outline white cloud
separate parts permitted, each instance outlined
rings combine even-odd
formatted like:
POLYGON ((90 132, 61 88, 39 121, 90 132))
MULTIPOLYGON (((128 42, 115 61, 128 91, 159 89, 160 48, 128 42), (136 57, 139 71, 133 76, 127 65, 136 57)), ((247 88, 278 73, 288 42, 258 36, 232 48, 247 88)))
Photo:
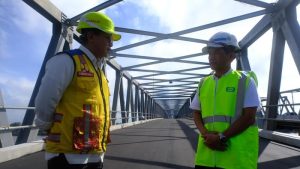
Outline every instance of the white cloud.
MULTIPOLYGON (((138 6, 145 12, 146 16, 138 16, 128 19, 128 28, 139 29, 147 20, 149 16, 157 18, 159 22, 149 29, 154 32, 170 33, 202 25, 227 18, 240 15, 261 9, 233 1, 228 1, 212 0, 208 2, 197 0, 192 0, 188 1, 184 0, 143 0, 139 1, 133 0, 128 0, 138 6)), ((170 58, 200 52, 203 45, 195 43, 184 42, 175 40, 165 40, 134 48, 121 53, 123 53, 170 58)), ((23 2, 17 3, 14 1, 8 1, 9 5, 5 9, 12 11, 11 20, 14 25, 20 28, 20 30, 29 34, 34 34, 37 32, 51 34, 52 26, 45 18, 36 12, 23 2)), ((265 96, 267 90, 269 65, 272 41, 272 32, 270 31, 249 48, 249 58, 252 67, 259 77, 259 91, 265 96)), ((0 85, 5 97, 7 104, 22 106, 27 106, 34 82, 18 75, 9 76, 2 73, 0 76, 0 85)), ((208 39, 212 34, 218 31, 228 31, 235 34, 240 40, 261 17, 252 19, 197 32, 192 34, 184 35, 186 36, 204 39, 208 39)), ((68 0, 50 0, 70 18, 94 6, 104 2, 104 0, 72 1, 68 0)), ((288 89, 297 87, 298 81, 295 81, 299 75, 294 67, 288 70, 284 69, 283 76, 282 89, 288 89), (291 81, 296 83, 289 85, 291 81)), ((164 65, 164 64, 148 66, 148 69, 161 70, 168 71, 179 68, 190 68, 189 65, 177 63, 171 63, 164 65)), ((121 46, 128 42, 132 43, 147 39, 150 37, 142 36, 123 38, 127 35, 124 35, 122 40, 115 45, 121 46)), ((0 30, 0 58, 7 55, 1 53, 5 51, 5 43, 7 36, 6 32, 0 30)), ((114 91, 115 72, 110 70, 107 75, 110 80, 111 91, 114 91)), ((0 22, 7 24, 4 10, 0 10, 0 22)), ((292 57, 285 57, 284 66, 293 64, 292 57)), ((123 19, 121 15, 122 11, 113 11, 112 13, 119 19, 123 19)), ((208 58, 204 56, 191 59, 197 61, 204 61, 208 58)), ((174 75, 164 75, 159 77, 169 79, 176 78, 174 75)), ((144 62, 137 59, 129 64, 138 64, 144 62)), ((127 61, 125 57, 119 64, 124 65, 127 61)), ((0 1, 0 5, 2 6, 4 1, 0 1)), ((299 17, 299 4, 297 8, 299 17)))
POLYGON ((208 4, 206 1, 192 0, 188 3, 184 0, 166 0, 162 1, 158 0, 143 0, 136 3, 146 10, 144 11, 155 17, 158 17, 162 26, 169 28, 167 32, 171 32, 178 31, 209 23, 231 17, 247 13, 253 11, 258 10, 259 8, 232 1, 227 1, 211 0, 208 4))
POLYGON ((299 88, 300 80, 300 78, 298 70, 295 63, 294 59, 288 46, 286 42, 285 50, 284 61, 285 62, 282 64, 287 65, 289 66, 284 66, 283 69, 282 75, 281 90, 287 90, 299 88))
MULTIPOLYGON (((12 76, 2 73, 1 72, 0 77, 1 77, 0 82, 1 87, 8 99, 6 104, 10 104, 9 105, 13 104, 16 106, 27 106, 29 99, 29 97, 32 92, 35 82, 24 77, 18 77, 12 76)), ((5 97, 4 100, 6 100, 5 97)))
MULTIPOLYGON (((150 1, 145 0, 143 1, 139 1, 138 3, 131 1, 142 8, 148 15, 158 18, 160 27, 167 28, 166 30, 155 30, 159 32, 169 33, 178 31, 224 19, 255 11, 260 9, 236 2, 225 2, 227 3, 233 3, 229 5, 219 1, 213 1, 209 4, 202 1, 191 1, 190 3, 186 3, 186 1, 159 1, 154 0, 150 1), (236 11, 233 15, 232 11, 236 11), (226 8, 224 8, 226 4, 226 8)), ((203 44, 193 43, 174 40, 164 40, 153 43, 137 47, 123 51, 121 53, 169 58, 201 52, 203 44)), ((221 26, 185 35, 184 36, 203 39, 208 39, 213 34, 218 31, 227 31, 236 35, 238 39, 240 39, 245 36, 248 32, 257 22, 261 17, 250 19, 231 24, 221 26), (247 28, 240 29, 246 24, 247 28)), ((181 63, 169 63, 164 63, 141 67, 144 68, 154 70, 163 70, 168 71, 189 68, 198 66, 200 65, 193 65, 181 63)), ((186 60, 202 61, 207 62, 207 56, 202 56, 193 58, 186 60)), ((181 76, 168 75, 162 75, 156 78, 170 79, 179 78, 181 76)), ((131 65, 144 63, 144 60, 138 60, 132 61, 128 59, 127 60, 131 65)), ((133 23, 137 28, 142 26, 138 24, 143 24, 140 20, 135 18, 133 23)), ((136 38, 131 38, 130 44, 140 41, 145 39, 138 37, 136 38)), ((206 69, 204 70, 199 70, 198 73, 209 73, 211 69, 206 69)), ((126 57, 118 60, 121 65, 126 61, 126 57)), ((134 72, 135 77, 143 74, 134 72)))
MULTIPOLYGON (((186 3, 186 1, 166 1, 151 0, 153 1, 144 0, 138 2, 137 5, 144 9, 151 16, 159 18, 159 25, 168 29, 163 32, 169 33, 178 31, 224 19, 260 10, 262 9, 249 5, 232 1, 210 1, 210 3, 199 1, 188 1, 191 3, 186 3)), ((272 30, 271 30, 263 36, 248 49, 251 67, 256 72, 259 77, 259 91, 262 96, 266 96, 267 92, 271 50, 272 44, 272 30)), ((159 56, 164 57, 177 56, 188 51, 197 51, 196 49, 203 48, 198 44, 189 44, 183 47, 177 41, 173 42, 164 40, 163 41, 141 46, 124 52, 127 53, 133 53, 143 55, 146 53, 152 56, 159 56)), ((235 34, 240 41, 258 21, 262 16, 241 21, 189 34, 183 36, 205 39, 207 40, 211 35, 218 31, 226 31, 235 34)), ((295 85, 290 85, 289 82, 293 79, 297 79, 299 75, 297 69, 294 68, 294 73, 285 74, 285 70, 283 70, 282 82, 281 89, 289 89, 294 88, 300 83, 292 83, 295 85)), ((154 65, 147 67, 150 69, 171 69, 178 66, 178 65, 172 63, 169 67, 154 65)), ((285 58, 284 68, 290 67, 286 65, 295 65, 293 61, 288 56, 286 51, 285 58)), ((269 3, 275 1, 266 1, 269 3)), ((299 11, 299 5, 298 5, 297 10, 299 11)), ((297 14, 299 19, 299 12, 297 14)), ((170 78, 167 75, 166 78, 170 78)))
MULTIPOLYGON (((273 32, 274 31, 270 30, 266 33, 251 46, 250 46, 248 50, 248 54, 249 60, 253 70, 255 71, 258 77, 259 83, 258 88, 260 95, 266 97, 267 95, 268 88, 269 72, 271 55, 272 41, 273 32)), ((281 82, 281 91, 295 89, 295 88, 299 88, 300 80, 299 73, 297 69, 289 48, 287 44, 286 43, 285 48, 284 59, 283 66, 281 82)))
MULTIPOLYGON (((166 27, 169 29, 164 32, 169 33, 197 26, 215 21, 223 19, 227 17, 233 17, 231 11, 237 6, 241 7, 236 9, 234 16, 252 11, 255 9, 243 4, 231 2, 234 5, 228 8, 224 8, 225 2, 213 1, 209 4, 203 1, 189 1, 189 3, 181 0, 173 1, 175 0, 169 1, 168 0, 160 1, 155 0, 149 1, 146 0, 137 2, 135 1, 130 1, 141 7, 147 13, 151 16, 159 19, 161 27, 166 27), (220 13, 224 13, 226 15, 220 15, 220 13), (213 11, 219 11, 217 13, 213 11), (210 17, 203 17, 208 16, 210 17)), ((125 51, 121 51, 121 53, 133 54, 169 58, 200 52, 204 44, 200 44, 187 42, 172 40, 165 40, 133 48, 125 51)), ((233 33, 239 35, 238 38, 241 38, 248 32, 244 29, 240 29, 241 23, 235 24, 236 26, 231 26, 226 25, 221 28, 216 28, 202 31, 191 34, 185 36, 204 39, 208 39, 212 34, 216 32, 216 29, 224 31, 229 30, 233 33)), ((134 19, 134 26, 141 27, 137 24, 144 24, 139 21, 141 20, 134 19)), ((142 40, 141 38, 132 38, 130 43, 142 40)), ((259 19, 251 20, 251 25, 254 25, 259 19)), ((201 61, 207 61, 207 57, 200 57, 201 61)), ((149 67, 162 69, 162 67, 153 65, 149 67)), ((136 64, 145 62, 143 61, 135 60, 136 64)), ((173 68, 179 67, 175 63, 172 67, 173 68)), ((170 67, 163 67, 166 69, 170 69, 170 67)), ((247 24, 250 25, 248 19, 247 24)), ((250 26, 247 28, 250 30, 250 26)), ((196 58, 192 58, 194 61, 196 58)))
POLYGON ((8 46, 7 43, 7 36, 8 36, 6 32, 0 28, 0 60, 6 59, 10 57, 9 53, 7 51, 8 46))
MULTIPOLYGON (((27 79, 28 78, 23 77, 19 77, 15 75, 12 75, 15 73, 9 72, 4 72, 0 73, 0 88, 4 102, 5 107, 27 107, 29 102, 30 97, 35 83, 35 81, 27 79)), ((19 121, 19 122, 23 120, 23 115, 24 117, 25 110, 19 110, 7 109, 7 114, 9 122, 14 122, 19 121)))
POLYGON ((36 11, 28 5, 23 2, 9 1, 9 5, 8 9, 11 14, 11 18, 10 19, 14 25, 18 27, 20 31, 22 31, 28 34, 35 34, 39 32, 42 34, 46 33, 46 34, 50 35, 51 33, 52 27, 49 21, 36 11))
POLYGON ((66 0, 49 0, 62 11, 70 18, 79 14, 102 3, 106 1, 104 0, 78 0, 74 1, 66 0))
POLYGON ((268 81, 270 62, 271 53, 272 41, 272 37, 273 33, 272 30, 270 30, 267 32, 255 42, 248 48, 248 56, 251 68, 257 74, 259 86, 258 84, 258 90, 260 95, 265 97, 267 95, 268 81))
POLYGON ((124 53, 128 53, 140 55, 144 55, 162 58, 171 58, 190 54, 197 53, 201 51, 201 49, 197 43, 179 41, 175 40, 162 40, 164 41, 160 41, 145 45, 133 48, 133 49, 126 51, 121 52, 124 53))

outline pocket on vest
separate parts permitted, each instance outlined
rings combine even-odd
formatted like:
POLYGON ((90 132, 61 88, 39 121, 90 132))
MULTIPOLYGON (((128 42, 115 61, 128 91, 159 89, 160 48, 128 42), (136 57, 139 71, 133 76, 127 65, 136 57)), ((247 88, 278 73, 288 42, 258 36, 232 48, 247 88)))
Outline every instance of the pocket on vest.
POLYGON ((78 79, 77 84, 78 84, 78 88, 79 90, 84 92, 87 93, 93 93, 93 91, 97 86, 97 84, 94 79, 85 79, 81 78, 83 79, 78 79))

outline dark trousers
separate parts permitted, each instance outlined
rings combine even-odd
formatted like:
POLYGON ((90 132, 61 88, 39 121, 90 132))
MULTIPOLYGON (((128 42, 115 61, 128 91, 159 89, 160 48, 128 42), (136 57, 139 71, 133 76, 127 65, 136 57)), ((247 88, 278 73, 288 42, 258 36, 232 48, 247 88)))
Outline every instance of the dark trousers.
POLYGON ((103 167, 103 166, 102 162, 95 163, 79 164, 69 164, 67 160, 66 159, 64 154, 59 154, 59 156, 57 156, 48 160, 47 165, 48 165, 48 169, 102 169, 103 167))
POLYGON ((213 167, 199 166, 197 166, 196 164, 195 169, 221 169, 223 168, 213 167))

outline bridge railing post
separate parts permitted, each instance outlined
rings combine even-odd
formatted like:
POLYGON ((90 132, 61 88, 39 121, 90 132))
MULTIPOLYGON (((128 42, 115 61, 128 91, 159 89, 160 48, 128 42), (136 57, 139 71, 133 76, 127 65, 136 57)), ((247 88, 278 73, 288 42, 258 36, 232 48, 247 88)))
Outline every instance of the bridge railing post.
MULTIPOLYGON (((14 139, 13 141, 12 131, 1 131, 0 134, 0 148, 5 147, 11 146, 14 145, 14 139)), ((11 125, 9 124, 6 112, 6 109, 4 107, 4 102, 3 97, 0 89, 0 126, 7 126, 11 125)))

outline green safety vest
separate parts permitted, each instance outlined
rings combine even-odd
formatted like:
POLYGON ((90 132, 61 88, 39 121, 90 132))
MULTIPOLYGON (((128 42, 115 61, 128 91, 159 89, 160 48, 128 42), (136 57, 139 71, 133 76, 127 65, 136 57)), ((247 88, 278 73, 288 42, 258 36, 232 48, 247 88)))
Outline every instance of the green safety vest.
MULTIPOLYGON (((241 115, 243 106, 245 91, 249 84, 249 80, 252 75, 237 71, 231 71, 216 81, 212 75, 205 77, 203 81, 199 83, 199 98, 203 123, 208 131, 212 131, 223 132, 241 115)), ((204 140, 200 135, 199 137, 197 151, 195 159, 195 165, 198 165, 212 167, 217 167, 229 169, 257 169, 258 151, 258 129, 256 125, 252 125, 243 132, 238 135, 231 138, 227 141, 228 147, 225 152, 211 150, 204 144, 204 140)))

